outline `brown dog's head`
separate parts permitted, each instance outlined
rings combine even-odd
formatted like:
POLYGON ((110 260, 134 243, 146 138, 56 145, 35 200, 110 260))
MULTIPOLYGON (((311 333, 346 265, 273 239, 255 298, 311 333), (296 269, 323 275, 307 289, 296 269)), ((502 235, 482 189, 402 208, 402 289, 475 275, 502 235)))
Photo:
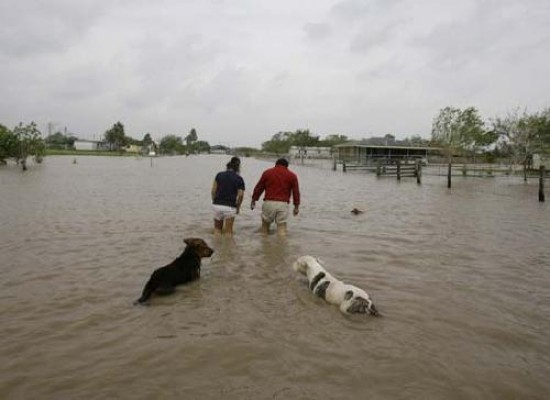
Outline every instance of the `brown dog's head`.
POLYGON ((194 252, 201 258, 209 257, 213 254, 214 250, 208 246, 206 242, 202 239, 198 238, 187 238, 183 240, 186 245, 192 248, 193 248, 194 252))

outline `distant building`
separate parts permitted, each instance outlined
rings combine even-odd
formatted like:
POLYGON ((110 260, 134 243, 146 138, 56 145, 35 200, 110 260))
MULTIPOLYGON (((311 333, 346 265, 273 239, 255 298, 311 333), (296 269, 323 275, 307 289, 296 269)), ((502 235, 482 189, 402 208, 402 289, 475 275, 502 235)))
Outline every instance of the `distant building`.
POLYGON ((78 139, 74 141, 74 146, 75 150, 87 150, 91 151, 104 150, 109 150, 108 145, 106 149, 105 144, 105 143, 95 140, 78 139))
POLYGON ((334 146, 333 151, 335 158, 339 161, 356 163, 364 165, 374 165, 379 163, 390 164, 398 161, 413 161, 420 158, 426 164, 430 155, 436 155, 440 153, 440 149, 428 146, 416 145, 412 145, 405 141, 399 141, 388 135, 387 137, 381 138, 372 138, 359 141, 352 141, 334 146))
POLYGON ((124 146, 124 150, 128 153, 137 154, 143 153, 143 147, 139 145, 132 144, 124 146))
POLYGON ((301 146, 291 146, 288 153, 290 157, 297 158, 332 158, 332 152, 330 147, 323 147, 301 146))
POLYGON ((221 145, 212 145, 214 146, 210 146, 210 154, 228 154, 229 149, 225 146, 221 145))

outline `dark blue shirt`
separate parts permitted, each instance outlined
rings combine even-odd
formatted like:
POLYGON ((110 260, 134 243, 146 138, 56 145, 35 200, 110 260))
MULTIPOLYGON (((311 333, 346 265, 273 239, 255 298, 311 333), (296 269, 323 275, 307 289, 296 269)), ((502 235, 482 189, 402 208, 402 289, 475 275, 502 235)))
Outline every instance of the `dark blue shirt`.
POLYGON ((232 207, 236 207, 236 200, 238 189, 245 190, 244 179, 231 169, 218 173, 215 178, 217 185, 217 189, 213 203, 219 205, 224 205, 232 207))

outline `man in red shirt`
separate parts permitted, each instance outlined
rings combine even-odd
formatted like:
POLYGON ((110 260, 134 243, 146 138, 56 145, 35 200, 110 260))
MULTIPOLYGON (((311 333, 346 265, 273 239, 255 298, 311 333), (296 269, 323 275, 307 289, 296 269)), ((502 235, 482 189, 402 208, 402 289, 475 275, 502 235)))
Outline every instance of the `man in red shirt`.
POLYGON ((255 187, 252 196, 251 209, 253 210, 262 193, 265 191, 264 201, 262 207, 262 233, 268 234, 271 223, 275 222, 277 226, 277 233, 280 235, 286 235, 286 222, 288 218, 290 197, 292 193, 294 207, 293 214, 295 216, 299 213, 300 197, 298 179, 296 175, 288 169, 288 160, 281 158, 276 161, 275 167, 265 170, 255 187))

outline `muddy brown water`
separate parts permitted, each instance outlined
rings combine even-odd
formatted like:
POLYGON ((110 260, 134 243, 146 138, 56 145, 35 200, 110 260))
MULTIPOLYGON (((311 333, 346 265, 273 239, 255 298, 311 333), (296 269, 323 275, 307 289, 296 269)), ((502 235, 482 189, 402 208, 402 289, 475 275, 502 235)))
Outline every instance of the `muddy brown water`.
POLYGON ((303 202, 300 216, 290 219, 287 239, 259 235, 260 212, 248 209, 251 190, 262 171, 273 163, 244 158, 241 171, 247 185, 245 207, 235 222, 235 239, 213 239, 209 192, 214 174, 224 167, 228 156, 192 156, 150 159, 87 157, 51 157, 24 173, 12 166, 0 168, 0 237, 1 299, 0 399, 529 399, 545 399, 550 397, 550 215, 548 203, 537 203, 537 185, 512 178, 455 178, 452 191, 447 190, 445 178, 426 175, 421 186, 411 179, 378 179, 371 174, 333 172, 328 165, 308 166, 290 165, 300 178, 303 202), (304 281, 291 270, 292 261, 305 253, 319 257, 333 274, 369 291, 383 317, 347 317, 311 294, 304 281), (179 288, 173 296, 153 299, 149 307, 132 306, 152 270, 172 260, 183 248, 183 237, 201 236, 216 250, 213 257, 204 261, 201 281, 179 288), (349 212, 355 207, 366 211, 357 217, 349 212))

